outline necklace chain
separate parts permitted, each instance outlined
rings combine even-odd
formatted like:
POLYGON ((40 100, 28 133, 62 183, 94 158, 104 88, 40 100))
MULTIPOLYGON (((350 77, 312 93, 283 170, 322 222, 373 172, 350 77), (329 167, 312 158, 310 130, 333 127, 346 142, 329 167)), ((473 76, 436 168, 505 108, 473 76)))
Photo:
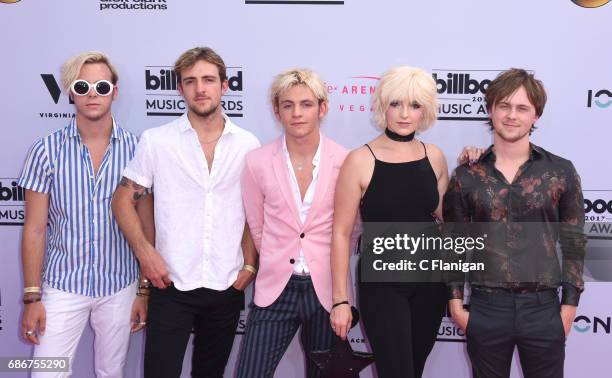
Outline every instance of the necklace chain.
POLYGON ((201 144, 210 144, 215 142, 219 140, 222 134, 220 134, 220 135, 216 137, 216 138, 212 140, 207 142, 199 138, 198 139, 201 144))

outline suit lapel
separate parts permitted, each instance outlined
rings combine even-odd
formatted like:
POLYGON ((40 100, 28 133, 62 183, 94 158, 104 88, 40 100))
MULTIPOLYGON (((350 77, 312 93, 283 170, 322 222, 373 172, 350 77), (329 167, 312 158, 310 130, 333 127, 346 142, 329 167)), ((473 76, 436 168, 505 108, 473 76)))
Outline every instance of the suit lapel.
POLYGON ((289 180, 289 174, 285 156, 283 152, 281 144, 283 140, 282 137, 278 139, 277 148, 273 157, 273 167, 280 191, 292 214, 298 225, 301 225, 301 222, 289 180))

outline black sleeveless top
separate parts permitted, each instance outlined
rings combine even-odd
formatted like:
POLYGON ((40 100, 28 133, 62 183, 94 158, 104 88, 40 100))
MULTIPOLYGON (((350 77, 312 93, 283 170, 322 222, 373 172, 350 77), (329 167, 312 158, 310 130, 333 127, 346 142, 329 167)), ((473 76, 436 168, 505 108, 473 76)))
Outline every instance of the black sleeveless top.
POLYGON ((436 176, 427 156, 425 145, 421 142, 425 151, 425 157, 419 160, 399 163, 391 163, 383 161, 377 159, 369 145, 365 145, 374 156, 375 164, 371 180, 361 200, 360 209, 363 222, 431 222, 435 219, 432 214, 435 210, 439 201, 436 176))

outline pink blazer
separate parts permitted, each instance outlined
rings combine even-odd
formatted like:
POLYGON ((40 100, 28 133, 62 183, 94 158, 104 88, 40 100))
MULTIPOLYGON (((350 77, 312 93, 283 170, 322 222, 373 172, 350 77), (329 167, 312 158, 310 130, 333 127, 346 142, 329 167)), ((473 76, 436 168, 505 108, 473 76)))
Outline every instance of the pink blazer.
MULTIPOLYGON (((332 304, 332 283, 330 261, 335 185, 340 168, 348 153, 346 149, 325 136, 321 140, 321 156, 318 180, 312 205, 306 220, 302 225, 290 186, 290 176, 282 146, 283 136, 247 154, 241 181, 242 185, 242 195, 247 219, 254 242, 259 254, 259 270, 256 278, 254 302, 257 306, 266 307, 272 304, 280 295, 293 273, 293 262, 298 260, 300 247, 302 247, 310 272, 314 288, 320 303, 329 312, 332 304)), ((349 273, 348 290, 352 302, 352 286, 349 273)))

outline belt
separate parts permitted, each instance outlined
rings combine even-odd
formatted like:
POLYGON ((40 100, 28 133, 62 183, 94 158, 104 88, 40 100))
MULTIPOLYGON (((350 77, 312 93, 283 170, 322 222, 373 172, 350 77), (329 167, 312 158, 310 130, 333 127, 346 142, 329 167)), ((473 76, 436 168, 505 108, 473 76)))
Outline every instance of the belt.
POLYGON ((556 291, 557 289, 553 287, 545 286, 538 284, 532 284, 525 285, 523 284, 515 286, 503 287, 476 286, 472 286, 472 289, 475 290, 489 293, 508 294, 519 294, 534 293, 543 291, 552 290, 556 291))
POLYGON ((299 273, 293 272, 292 275, 293 278, 306 279, 310 278, 312 276, 308 273, 299 273))

